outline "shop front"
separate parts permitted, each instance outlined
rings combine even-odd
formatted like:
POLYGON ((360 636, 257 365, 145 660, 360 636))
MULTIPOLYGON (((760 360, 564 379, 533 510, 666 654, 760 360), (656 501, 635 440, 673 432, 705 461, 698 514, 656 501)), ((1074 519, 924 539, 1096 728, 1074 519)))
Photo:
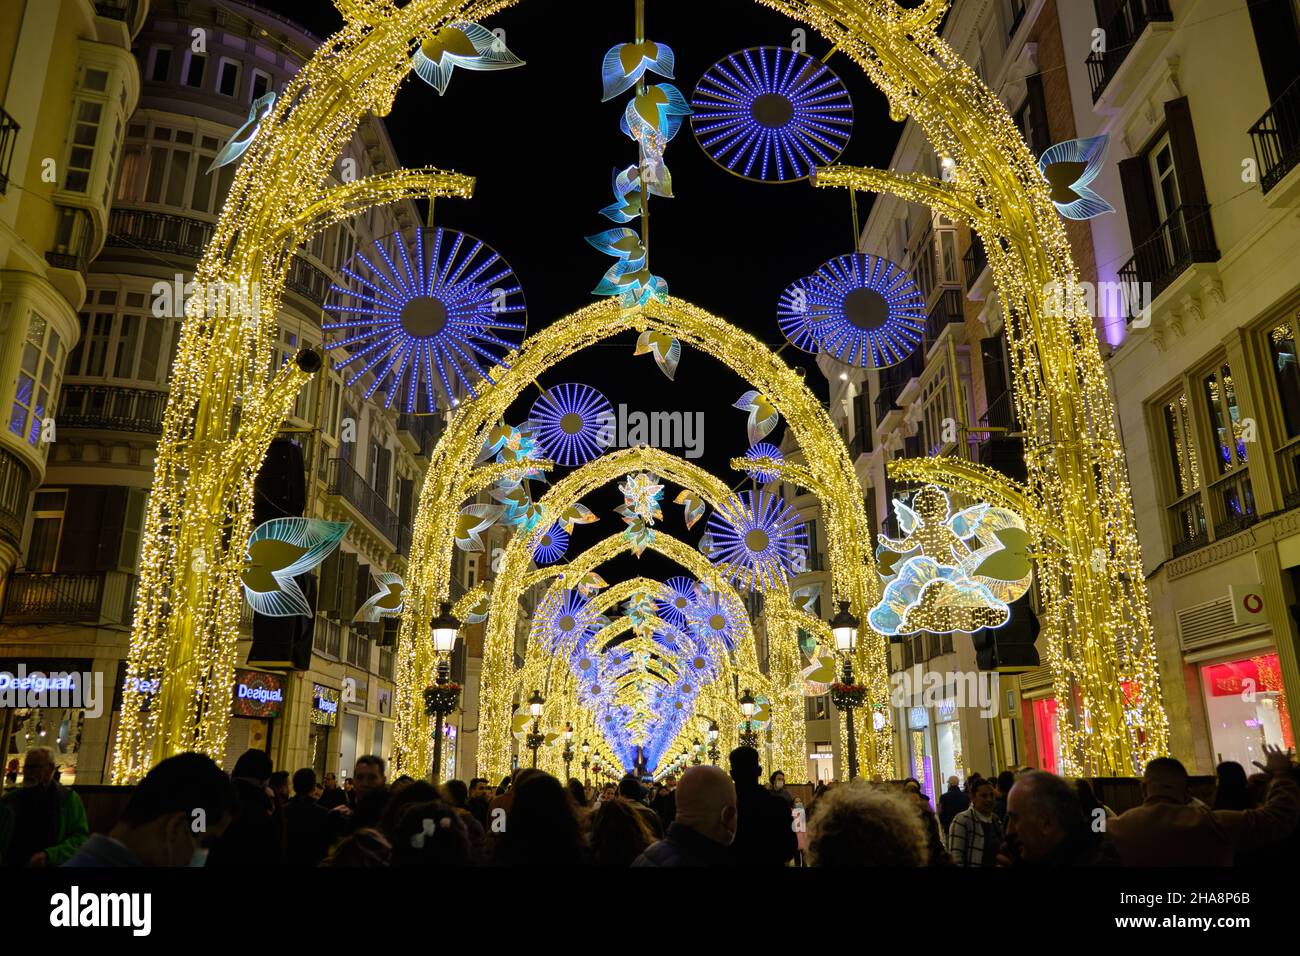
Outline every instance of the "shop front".
POLYGON ((30 749, 43 746, 53 751, 60 782, 69 785, 77 782, 83 733, 87 720, 111 719, 104 706, 109 689, 104 687, 103 675, 92 671, 92 661, 83 659, 0 659, 0 733, 4 742, 3 780, 6 787, 19 783, 23 755, 30 749))
POLYGON ((285 698, 285 681, 283 675, 237 667, 232 695, 232 708, 225 755, 225 769, 230 772, 239 756, 252 748, 272 753, 275 722, 282 714, 285 698))
POLYGON ((328 772, 338 772, 336 752, 336 735, 338 731, 341 693, 337 689, 314 683, 312 689, 308 741, 308 760, 320 779, 328 772))
POLYGON ((1262 649, 1256 652, 1234 655, 1198 665, 1198 674, 1209 733, 1211 750, 1215 764, 1227 761, 1238 763, 1250 773, 1255 762, 1264 762, 1264 745, 1286 749, 1295 747, 1288 701, 1283 687, 1278 654, 1273 649, 1262 649))

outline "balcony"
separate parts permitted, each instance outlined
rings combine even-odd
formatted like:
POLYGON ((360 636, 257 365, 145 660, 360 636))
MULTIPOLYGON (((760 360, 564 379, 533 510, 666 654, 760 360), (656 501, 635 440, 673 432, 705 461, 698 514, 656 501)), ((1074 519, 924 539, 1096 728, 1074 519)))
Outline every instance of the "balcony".
POLYGON ((1216 247, 1209 205, 1199 204, 1182 204, 1157 229, 1154 235, 1136 249, 1133 258, 1119 270, 1119 278, 1130 289, 1141 289, 1144 284, 1151 288, 1149 301, 1153 301, 1176 279, 1194 263, 1217 262, 1221 255, 1216 247))
POLYGON ((8 113, 0 108, 0 195, 4 195, 7 190, 12 159, 17 137, 20 127, 8 113))
POLYGON ((300 254, 295 254, 291 259, 288 272, 285 279, 285 288, 302 296, 318 307, 322 306, 333 282, 327 274, 300 254))
POLYGON ((1148 25, 1154 22, 1172 22, 1173 16, 1168 0, 1125 0, 1108 23, 1104 25, 1106 48, 1103 52, 1093 52, 1087 60, 1094 104, 1098 101, 1122 65, 1148 25))
POLYGON ((945 327, 951 324, 964 324, 964 297, 962 291, 956 288, 946 288, 926 318, 926 351, 938 340, 945 327))
POLYGON ((45 253, 46 260, 52 267, 78 272, 84 276, 88 268, 90 251, 94 232, 89 215, 85 209, 59 206, 57 210, 59 217, 56 229, 54 248, 45 253))
POLYGON ((876 428, 880 427, 880 424, 889 413, 895 409, 896 401, 902 389, 901 384, 887 383, 882 380, 880 388, 874 400, 876 428))
POLYGON ((130 432, 156 436, 161 434, 168 392, 101 385, 70 383, 64 385, 57 421, 60 427, 130 432))
POLYGON ((972 233, 972 241, 969 249, 963 257, 964 272, 968 291, 972 289, 988 265, 987 249, 977 234, 972 233))
POLYGON ((1027 477, 1023 439, 1018 435, 1022 430, 1016 415, 1011 391, 1007 390, 990 402, 986 411, 980 418, 980 425, 989 430, 979 445, 978 452, 979 463, 1017 481, 1024 481, 1027 477))
POLYGON ((1277 451, 1277 467, 1284 497, 1283 504, 1285 511, 1300 507, 1300 439, 1292 441, 1277 451))
POLYGON ((383 497, 371 487, 364 477, 355 471, 346 459, 334 458, 329 461, 327 493, 341 498, 362 518, 393 545, 397 546, 399 539, 399 523, 397 515, 389 508, 383 497))
POLYGON ((871 433, 865 428, 858 432, 850 439, 849 444, 850 459, 855 461, 861 455, 871 452, 873 448, 871 433))
POLYGON ((445 430, 445 422, 442 414, 420 415, 403 413, 398 416, 397 426, 399 439, 413 455, 428 457, 445 430))
POLYGON ((11 576, 5 593, 3 619, 6 624, 131 624, 137 579, 135 575, 113 571, 86 573, 46 572, 14 572, 11 576))
POLYGON ((173 254, 195 259, 201 257, 213 231, 213 223, 174 214, 136 209, 113 208, 109 219, 108 242, 114 245, 173 254))
POLYGON ((1281 182, 1300 160, 1300 80, 1296 80, 1249 130, 1254 145, 1262 192, 1266 194, 1281 182))

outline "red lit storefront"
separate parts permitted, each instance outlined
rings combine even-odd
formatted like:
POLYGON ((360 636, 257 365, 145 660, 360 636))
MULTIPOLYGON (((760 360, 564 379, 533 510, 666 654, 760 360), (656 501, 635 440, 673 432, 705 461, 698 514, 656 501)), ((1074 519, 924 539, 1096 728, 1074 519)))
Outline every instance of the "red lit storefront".
POLYGON ((1251 772, 1254 761, 1264 762, 1263 744, 1285 748, 1294 747, 1288 703, 1283 689, 1278 656, 1274 651, 1262 650, 1252 655, 1199 664, 1198 671, 1214 762, 1235 761, 1251 772))

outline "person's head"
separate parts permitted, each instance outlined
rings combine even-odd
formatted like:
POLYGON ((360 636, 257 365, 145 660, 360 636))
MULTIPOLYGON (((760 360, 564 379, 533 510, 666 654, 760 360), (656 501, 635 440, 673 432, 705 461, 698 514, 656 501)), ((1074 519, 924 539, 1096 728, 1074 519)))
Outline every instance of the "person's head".
POLYGON ((377 755, 365 755, 357 758, 354 770, 354 790, 359 801, 371 793, 383 788, 386 780, 385 773, 385 761, 377 755))
POLYGON ((970 785, 970 798, 972 807, 979 813, 987 816, 992 813, 996 800, 995 788, 992 781, 981 778, 973 781, 970 785))
POLYGON ((1014 772, 1010 770, 1004 770, 999 773, 996 779, 996 787, 999 797, 1006 797, 1009 793, 1016 780, 1016 776, 1014 772))
POLYGON ((591 827, 591 847, 597 866, 627 867, 655 840, 642 815, 624 800, 610 800, 602 803, 592 816, 591 827))
POLYGON ((324 788, 318 781, 314 786, 311 792, 312 798, 318 801, 324 796, 324 788))
POLYGON ((56 764, 53 750, 48 747, 42 746, 29 749, 25 754, 23 764, 23 776, 22 783, 23 787, 48 787, 54 782, 56 775, 56 764))
POLYGON ((381 832, 372 828, 362 828, 339 842, 328 857, 321 865, 327 867, 385 867, 390 865, 392 846, 381 832))
POLYGON ((354 788, 354 781, 352 777, 345 777, 343 781, 343 789, 347 792, 351 792, 354 788))
POLYGON ((1251 808, 1252 804, 1249 796, 1247 775, 1241 764, 1233 761, 1220 762, 1216 768, 1216 790, 1214 802, 1214 809, 1242 810, 1251 808))
POLYGON ((928 840, 914 805, 905 794, 859 781, 831 789, 820 799, 808 827, 808 852, 813 866, 866 866, 921 867, 928 861, 928 840))
POLYGON ((950 789, 958 789, 960 782, 957 776, 953 775, 948 777, 947 784, 950 789))
POLYGON ((1047 859, 1051 853, 1076 834, 1087 831, 1088 825, 1074 787, 1062 778, 1045 771, 1033 771, 1017 779, 1008 795, 1006 837, 1023 861, 1032 863, 1047 859))
POLYGON ((174 866, 201 865, 207 856, 207 847, 222 834, 236 811, 237 796, 230 780, 217 764, 204 754, 182 753, 163 760, 153 767, 135 787, 118 821, 110 832, 111 837, 124 843, 145 866, 174 866))
POLYGON ((290 793, 290 775, 288 771, 275 771, 270 776, 268 785, 279 801, 288 800, 290 793))
POLYGON ((249 749, 238 758, 231 773, 231 778, 241 778, 257 782, 263 785, 267 785, 273 773, 273 765, 271 757, 266 751, 255 749, 249 749))
POLYGON ((689 768, 684 772, 676 789, 676 821, 716 843, 728 846, 734 841, 737 825, 737 799, 735 785, 731 777, 717 767, 701 765, 689 768))
POLYGON ((633 774, 628 773, 621 778, 618 785, 618 795, 630 800, 639 801, 643 799, 644 795, 644 790, 639 780, 633 774))
POLYGON ((585 788, 581 781, 571 777, 566 785, 571 799, 577 807, 586 807, 587 801, 585 788))
POLYGON ((1149 762, 1145 768, 1141 787, 1144 800, 1154 798, 1168 800, 1178 804, 1187 804, 1189 795, 1189 779, 1186 769, 1178 760, 1168 757, 1158 757, 1149 762))
POLYGON ((323 785, 325 789, 329 790, 337 788, 337 777, 335 773, 331 772, 326 772, 323 776, 323 785))
POLYGON ((447 797, 447 801, 455 808, 464 808, 468 800, 468 787, 464 781, 454 779, 443 782, 442 787, 447 797))
POLYGON ((747 784, 756 783, 761 773, 761 768, 758 752, 755 748, 747 746, 736 747, 729 755, 730 776, 736 783, 747 784))
POLYGON ((513 866, 564 866, 578 864, 583 857, 584 845, 575 811, 566 789, 554 776, 538 770, 517 777, 506 827, 497 844, 497 856, 500 863, 513 866))
POLYGON ((1075 778, 1074 783, 1075 791, 1081 806, 1085 813, 1090 814, 1093 810, 1102 808, 1102 803, 1096 795, 1090 782, 1085 778, 1075 778))
POLYGON ((772 773, 769 779, 771 789, 776 790, 783 790, 785 785, 785 776, 783 771, 777 770, 772 773))
POLYGON ((611 782, 607 782, 602 786, 601 795, 603 800, 608 800, 614 798, 617 793, 617 788, 615 784, 611 782))
POLYGON ((671 792, 677 787, 677 776, 669 774, 663 781, 664 787, 667 791, 671 792))
MULTIPOLYGON (((464 822, 454 808, 441 800, 408 804, 394 830, 393 840, 392 865, 396 867, 461 867, 470 865, 471 856, 468 835, 464 822)), ((458 781, 463 789, 465 783, 458 781)))
POLYGON ((437 801, 443 799, 437 787, 425 779, 412 782, 400 790, 391 794, 385 805, 379 820, 379 828, 390 841, 396 843, 396 829, 404 811, 412 805, 437 801))
POLYGON ((303 797, 314 795, 317 788, 316 776, 314 769, 309 767, 296 770, 292 778, 292 788, 295 796, 303 797))
POLYGON ((401 774, 392 782, 389 788, 391 793, 396 793, 414 781, 414 778, 406 774, 401 774))
POLYGON ((485 778, 479 777, 473 777, 469 783, 469 791, 468 795, 470 799, 474 799, 487 796, 490 789, 489 781, 485 778))

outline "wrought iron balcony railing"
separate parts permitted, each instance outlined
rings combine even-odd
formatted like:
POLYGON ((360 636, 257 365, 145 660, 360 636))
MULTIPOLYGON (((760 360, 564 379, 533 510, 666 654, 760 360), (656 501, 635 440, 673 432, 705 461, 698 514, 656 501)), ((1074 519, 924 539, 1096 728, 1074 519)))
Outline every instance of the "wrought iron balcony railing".
MULTIPOLYGON (((936 342, 945 327, 951 324, 960 324, 964 322, 964 295, 958 288, 948 288, 943 291, 938 300, 928 314, 926 322, 926 340, 923 351, 928 351, 929 346, 936 342)), ((914 354, 925 354, 919 348, 914 354)))
POLYGON ((167 399, 167 392, 94 384, 74 383, 64 384, 57 422, 60 427, 98 429, 133 432, 160 436, 167 399))
POLYGON ((399 525, 398 517, 388 506, 382 495, 373 489, 363 476, 356 472, 345 458, 332 458, 329 463, 329 472, 327 490, 329 494, 338 496, 346 502, 394 546, 398 545, 399 525))
POLYGON ((972 242, 969 249, 963 257, 963 263, 967 289, 972 289, 988 264, 987 250, 978 235, 972 233, 972 242))
POLYGON ((9 176, 15 144, 20 127, 8 113, 0 108, 0 196, 6 193, 9 180, 9 176))
POLYGON ((13 572, 5 591, 3 618, 7 624, 96 623, 130 624, 132 618, 136 584, 136 575, 113 571, 84 573, 50 572, 13 572))
POLYGON ((1269 109, 1250 129, 1260 176, 1261 189, 1266 194, 1280 182, 1300 161, 1300 80, 1296 80, 1272 105, 1269 109))
POLYGON ((1150 285, 1150 300, 1158 296, 1193 263, 1218 261, 1220 254, 1216 247, 1209 205, 1184 203, 1177 208, 1156 230, 1153 236, 1136 249, 1133 258, 1119 270, 1120 281, 1130 289, 1141 289, 1143 285, 1150 285))
POLYGON ((1172 22, 1173 16, 1168 0, 1124 0, 1109 22, 1104 25, 1105 49, 1101 52, 1094 52, 1088 57, 1087 62, 1094 103, 1099 99, 1149 24, 1153 22, 1172 22))

